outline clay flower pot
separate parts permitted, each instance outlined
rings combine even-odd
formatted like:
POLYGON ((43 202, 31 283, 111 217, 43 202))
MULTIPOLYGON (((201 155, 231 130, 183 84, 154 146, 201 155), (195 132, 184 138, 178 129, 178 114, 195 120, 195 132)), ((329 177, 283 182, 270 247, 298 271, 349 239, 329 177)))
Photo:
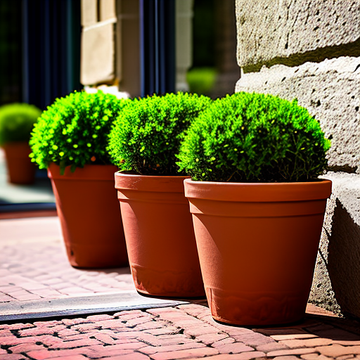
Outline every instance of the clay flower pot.
POLYGON ((115 186, 118 192, 130 266, 133 278, 137 291, 146 295, 169 297, 197 297, 204 296, 204 290, 194 236, 191 217, 187 200, 184 196, 183 181, 186 177, 178 176, 148 176, 125 174, 117 172, 115 176, 115 186))
POLYGON ((31 150, 28 142, 9 142, 2 145, 5 153, 8 175, 8 182, 15 184, 31 184, 34 182, 35 178, 36 167, 34 163, 32 163, 29 157, 31 150))
POLYGON ((51 181, 56 201, 56 205, 69 261, 72 266, 82 268, 105 268, 126 266, 128 262, 119 206, 114 188, 113 179, 117 167, 110 165, 87 165, 83 168, 77 168, 72 174, 69 166, 65 170, 65 175, 60 175, 60 167, 52 163, 48 169, 48 175, 51 181))
POLYGON ((326 205, 326 199, 331 195, 331 180, 310 182, 284 183, 223 183, 187 180, 185 180, 185 195, 189 200, 194 226, 202 273, 208 301, 214 320, 237 325, 253 325, 257 326, 285 324, 301 320, 304 316, 311 285, 326 205))

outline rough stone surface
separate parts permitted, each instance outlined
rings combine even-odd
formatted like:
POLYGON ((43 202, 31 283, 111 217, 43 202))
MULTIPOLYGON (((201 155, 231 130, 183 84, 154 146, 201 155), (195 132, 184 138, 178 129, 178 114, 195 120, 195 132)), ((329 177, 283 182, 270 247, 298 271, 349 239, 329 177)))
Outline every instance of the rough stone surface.
POLYGON ((360 176, 355 174, 329 172, 324 177, 333 181, 333 189, 331 198, 328 200, 326 216, 324 222, 324 230, 322 236, 314 277, 312 289, 310 296, 310 301, 316 304, 335 312, 360 318, 360 262, 359 264, 360 253, 360 176))
POLYGON ((242 91, 268 93, 276 95, 289 100, 298 99, 300 105, 308 109, 310 113, 318 119, 327 137, 332 137, 332 146, 328 153, 329 165, 333 170, 344 170, 350 172, 360 172, 360 112, 359 108, 360 90, 360 57, 342 57, 337 59, 327 60, 320 63, 306 63, 297 67, 289 67, 282 65, 275 65, 269 68, 263 67, 260 72, 243 74, 236 86, 236 92, 242 91))
POLYGON ((356 0, 339 1, 331 0, 237 0, 236 5, 237 34, 238 42, 238 64, 247 71, 247 67, 251 69, 258 68, 263 64, 273 64, 280 63, 290 65, 298 65, 304 62, 304 57, 308 61, 321 61, 326 58, 335 57, 345 55, 360 56, 360 2, 356 0))

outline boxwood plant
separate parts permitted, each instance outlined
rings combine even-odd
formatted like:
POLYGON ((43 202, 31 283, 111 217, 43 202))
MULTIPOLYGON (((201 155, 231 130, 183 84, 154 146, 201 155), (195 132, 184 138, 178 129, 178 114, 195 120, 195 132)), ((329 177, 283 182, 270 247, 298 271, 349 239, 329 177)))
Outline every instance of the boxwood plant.
POLYGON ((54 103, 43 112, 32 132, 30 143, 32 150, 30 156, 33 162, 36 162, 40 168, 47 168, 52 161, 59 166, 62 174, 67 166, 71 166, 71 171, 74 171, 76 167, 83 167, 87 164, 111 164, 106 148, 109 134, 114 120, 130 100, 128 99, 118 99, 113 95, 104 93, 100 91, 96 93, 89 93, 83 91, 79 92, 74 92, 65 97, 56 99, 54 103))
POLYGON ((179 92, 175 94, 169 93, 162 96, 155 95, 133 100, 121 113, 115 123, 110 135, 109 145, 108 149, 114 164, 118 166, 121 171, 128 171, 136 174, 149 175, 179 175, 176 156, 185 131, 193 120, 209 106, 212 101, 209 97, 179 92))
POLYGON ((41 114, 41 110, 35 106, 25 103, 12 103, 0 107, 0 146, 10 142, 28 142, 30 138, 31 131, 34 125, 38 118, 41 114))
POLYGON ((193 122, 181 147, 178 157, 180 170, 184 170, 195 180, 205 181, 258 182, 282 182, 305 181, 313 180, 323 173, 327 165, 326 153, 330 146, 330 141, 325 138, 318 121, 311 116, 306 109, 298 105, 296 100, 291 102, 275 96, 261 94, 240 92, 217 100, 193 122))

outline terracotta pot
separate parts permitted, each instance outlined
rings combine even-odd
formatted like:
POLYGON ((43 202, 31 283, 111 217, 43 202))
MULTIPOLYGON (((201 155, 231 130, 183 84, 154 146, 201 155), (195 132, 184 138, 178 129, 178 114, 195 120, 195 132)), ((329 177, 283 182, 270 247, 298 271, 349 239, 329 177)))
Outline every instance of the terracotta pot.
POLYGON ((12 142, 2 145, 5 153, 7 167, 8 177, 8 182, 16 184, 31 184, 34 182, 35 178, 36 167, 29 157, 31 150, 28 142, 12 142))
POLYGON ((171 297, 199 297, 205 295, 200 269, 189 206, 187 200, 184 196, 183 181, 186 177, 176 176, 147 176, 124 174, 117 172, 115 176, 115 186, 118 192, 130 265, 132 274, 136 288, 140 293, 156 296, 171 297))
POLYGON ((128 262, 123 230, 120 215, 120 211, 113 180, 117 167, 110 165, 87 165, 83 168, 76 168, 74 173, 70 173, 70 167, 66 168, 64 175, 60 175, 59 165, 51 164, 48 169, 48 175, 51 181, 56 201, 56 205, 69 261, 72 266, 82 268, 105 268, 126 266, 128 262))
POLYGON ((331 181, 327 180, 307 183, 230 183, 200 182, 185 180, 185 196, 189 199, 196 239, 207 298, 214 319, 230 324, 259 326, 284 324, 301 320, 304 316, 311 285, 326 205, 326 199, 331 195, 331 181))

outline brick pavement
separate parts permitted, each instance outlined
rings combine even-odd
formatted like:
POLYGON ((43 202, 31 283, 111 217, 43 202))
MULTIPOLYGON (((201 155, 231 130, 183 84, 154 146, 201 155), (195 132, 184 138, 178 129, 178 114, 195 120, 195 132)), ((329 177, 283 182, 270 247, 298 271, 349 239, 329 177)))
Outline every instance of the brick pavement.
MULTIPOLYGON (((205 358, 214 360, 231 359, 330 359, 360 359, 360 327, 358 322, 337 318, 330 313, 309 304, 305 321, 289 326, 257 329, 224 325, 213 320, 205 301, 194 301, 165 307, 145 307, 138 305, 136 309, 88 315, 60 316, 45 320, 33 319, 0 323, 0 359, 61 359, 70 360, 93 359, 120 359, 141 360, 190 359, 205 358)), ((25 304, 30 301, 34 302, 57 298, 71 300, 80 295, 103 296, 109 292, 124 290, 134 291, 128 269, 114 269, 103 271, 87 271, 74 269, 68 265, 56 225, 57 218, 35 219, 16 221, 7 225, 9 220, 0 220, 0 291, 3 297, 0 302, 25 304), (22 226, 32 230, 29 234, 22 226)))

